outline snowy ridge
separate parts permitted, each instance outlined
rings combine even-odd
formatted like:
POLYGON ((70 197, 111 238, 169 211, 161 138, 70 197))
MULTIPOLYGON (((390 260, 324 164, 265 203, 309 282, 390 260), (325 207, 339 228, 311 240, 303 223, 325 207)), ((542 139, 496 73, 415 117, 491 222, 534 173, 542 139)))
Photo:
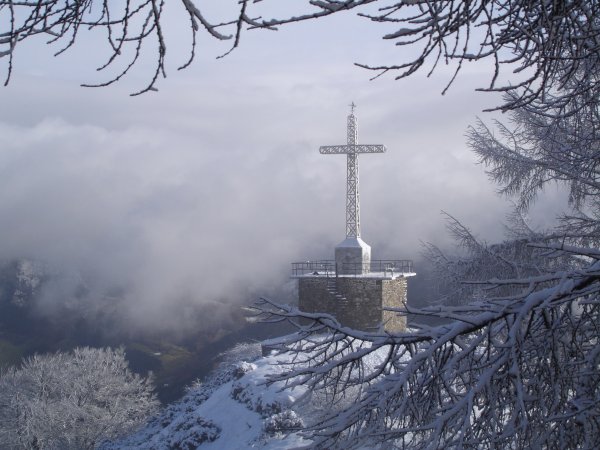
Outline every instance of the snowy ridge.
POLYGON ((296 402, 307 390, 302 387, 283 390, 283 383, 265 384, 265 377, 282 371, 280 364, 288 362, 289 356, 276 354, 259 358, 260 344, 244 344, 233 349, 232 353, 239 353, 231 359, 236 359, 244 352, 250 361, 224 362, 207 381, 191 387, 181 400, 168 406, 136 433, 117 441, 103 444, 100 448, 104 450, 131 449, 161 450, 168 449, 226 449, 231 450, 252 448, 277 449, 295 449, 309 446, 311 442, 300 436, 297 430, 305 424, 299 412, 295 410, 296 402))

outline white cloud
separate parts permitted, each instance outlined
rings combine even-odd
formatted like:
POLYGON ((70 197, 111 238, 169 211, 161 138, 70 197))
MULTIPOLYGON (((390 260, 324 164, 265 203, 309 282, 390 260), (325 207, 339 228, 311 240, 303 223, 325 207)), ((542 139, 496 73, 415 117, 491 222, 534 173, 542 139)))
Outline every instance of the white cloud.
POLYGON ((12 83, 0 91, 0 103, 11 106, 0 111, 0 227, 3 231, 0 252, 4 257, 32 256, 92 274, 100 287, 120 286, 128 289, 131 311, 145 310, 149 321, 162 321, 178 297, 202 303, 226 298, 242 301, 285 283, 290 261, 330 257, 344 232, 345 158, 319 155, 318 145, 343 143, 349 102, 358 103, 359 141, 387 144, 388 154, 361 156, 361 186, 363 234, 377 258, 416 258, 420 239, 444 243, 444 225, 439 213, 441 208, 459 217, 487 239, 497 237, 506 203, 498 198, 465 146, 464 131, 482 109, 493 104, 493 98, 472 92, 482 81, 476 71, 467 73, 445 97, 439 95, 449 74, 396 82, 389 79, 367 82, 369 74, 350 65, 355 56, 387 57, 392 50, 379 41, 364 43, 353 30, 311 24, 273 35, 249 35, 241 48, 223 60, 213 61, 203 53, 198 64, 184 74, 173 71, 157 93, 131 98, 126 95, 140 86, 136 76, 119 86, 102 89, 77 88, 72 75, 61 75, 78 62, 74 56, 61 59, 41 77, 29 75, 37 61, 19 61, 12 83), (336 52, 348 38, 342 64, 336 52))

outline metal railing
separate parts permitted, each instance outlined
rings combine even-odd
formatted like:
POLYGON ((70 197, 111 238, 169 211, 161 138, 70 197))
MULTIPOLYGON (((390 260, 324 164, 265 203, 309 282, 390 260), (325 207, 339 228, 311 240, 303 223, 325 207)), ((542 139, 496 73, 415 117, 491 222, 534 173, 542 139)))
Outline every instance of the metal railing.
POLYGON ((412 260, 372 260, 370 266, 370 271, 373 272, 409 273, 413 273, 413 264, 412 260))
POLYGON ((313 261, 296 262, 292 263, 292 276, 296 277, 309 275, 330 277, 343 274, 345 276, 351 275, 358 276, 370 273, 381 273, 385 276, 392 276, 407 273, 413 273, 413 265, 412 260, 373 260, 369 263, 343 263, 341 268, 336 264, 335 260, 319 260, 313 261))
POLYGON ((292 263, 292 276, 314 275, 335 276, 336 272, 335 268, 336 264, 334 260, 317 260, 319 261, 314 261, 296 262, 292 263))

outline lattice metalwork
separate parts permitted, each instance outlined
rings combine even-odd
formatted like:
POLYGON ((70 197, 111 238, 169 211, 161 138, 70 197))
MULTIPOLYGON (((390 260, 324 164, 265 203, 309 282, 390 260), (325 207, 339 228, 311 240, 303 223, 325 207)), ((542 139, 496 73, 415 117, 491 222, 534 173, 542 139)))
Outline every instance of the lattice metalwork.
POLYGON ((359 145, 357 137, 357 122, 354 112, 356 106, 353 102, 351 105, 351 111, 347 121, 347 145, 320 146, 320 154, 347 154, 347 185, 346 208, 346 237, 360 237, 360 209, 359 186, 359 174, 358 153, 382 153, 386 151, 385 145, 370 145, 372 144, 359 145))

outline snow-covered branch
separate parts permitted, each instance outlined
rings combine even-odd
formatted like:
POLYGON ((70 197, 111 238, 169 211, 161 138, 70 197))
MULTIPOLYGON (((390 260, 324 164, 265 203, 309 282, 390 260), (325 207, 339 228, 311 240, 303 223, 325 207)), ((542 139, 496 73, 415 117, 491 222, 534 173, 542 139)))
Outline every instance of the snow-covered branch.
POLYGON ((0 374, 0 448, 54 449, 94 449, 104 440, 117 437, 133 430, 155 411, 158 405, 151 381, 130 372, 123 350, 77 348, 71 353, 36 355, 25 360, 20 368, 12 367, 0 374))
MULTIPOLYGON (((289 371, 275 377, 271 381, 287 380, 291 385, 306 384, 314 390, 324 390, 336 399, 345 391, 353 391, 357 397, 341 409, 335 406, 322 417, 317 418, 310 428, 319 448, 343 447, 354 448, 386 442, 397 448, 496 448, 501 447, 532 448, 552 446, 562 442, 568 447, 594 448, 599 445, 600 357, 600 264, 595 262, 580 270, 566 273, 558 280, 540 279, 535 286, 521 291, 521 295, 454 308, 455 321, 449 324, 396 335, 376 335, 343 329, 328 318, 293 310, 262 307, 269 317, 303 319, 298 338, 281 343, 286 350, 304 356, 295 361, 289 371), (335 390, 336 382, 344 388, 335 390)), ((447 317, 452 308, 435 307, 417 311, 431 316, 447 317)))
MULTIPOLYGON (((198 31, 202 30, 214 39, 232 41, 230 51, 239 46, 244 32, 250 29, 274 29, 287 24, 320 19, 353 10, 361 17, 387 28, 381 37, 400 46, 410 46, 418 49, 414 58, 372 65, 356 64, 380 74, 392 73, 400 79, 425 69, 430 74, 441 64, 454 65, 454 74, 448 82, 447 89, 466 63, 486 59, 493 61, 489 85, 479 88, 485 91, 511 92, 501 109, 514 109, 545 98, 560 91, 564 92, 553 98, 553 105, 569 105, 573 98, 596 97, 598 93, 596 81, 599 72, 600 34, 598 23, 599 0, 580 0, 565 2, 532 2, 525 0, 442 0, 306 0, 295 5, 300 14, 275 13, 276 0, 230 0, 231 16, 225 20, 210 20, 207 6, 196 0, 181 0, 176 5, 187 15, 191 38, 189 59, 180 68, 187 67, 195 57, 198 31), (564 94, 568 85, 572 92, 564 94), (508 73, 511 81, 503 80, 508 73)), ((168 36, 162 14, 165 0, 127 0, 115 3, 108 0, 63 1, 0 0, 0 57, 7 60, 7 83, 12 73, 15 52, 19 43, 36 35, 47 36, 49 42, 59 44, 59 54, 73 46, 81 32, 96 29, 105 31, 110 53, 108 60, 98 68, 105 71, 119 60, 126 61, 123 68, 114 70, 102 87, 121 79, 139 60, 146 41, 156 53, 155 69, 147 86, 137 93, 154 89, 159 76, 164 75, 168 36)))

